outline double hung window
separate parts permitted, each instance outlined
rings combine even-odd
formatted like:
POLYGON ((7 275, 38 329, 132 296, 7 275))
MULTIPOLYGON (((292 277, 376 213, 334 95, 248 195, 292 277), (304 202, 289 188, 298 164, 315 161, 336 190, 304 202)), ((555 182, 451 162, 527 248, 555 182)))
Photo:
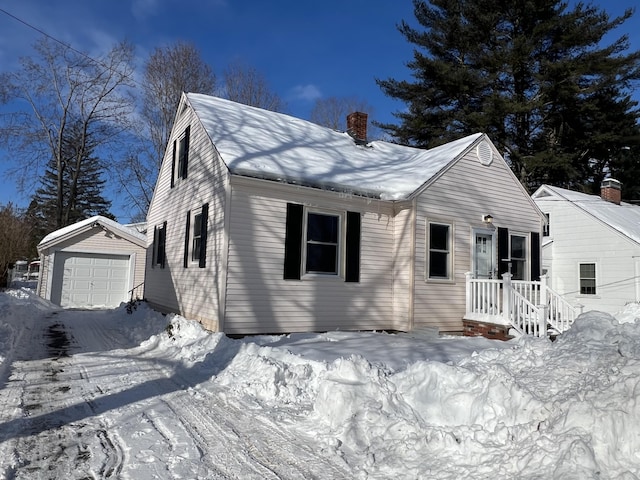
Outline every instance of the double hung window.
POLYGON ((596 267, 595 263, 582 263, 579 265, 580 285, 580 295, 596 295, 596 267))
POLYGON ((154 227, 153 247, 152 256, 152 267, 158 266, 161 268, 165 268, 166 256, 166 238, 167 222, 165 222, 160 226, 154 227))
POLYGON ((429 222, 428 227, 428 279, 448 280, 452 279, 452 224, 429 222))
POLYGON ((288 203, 287 208, 284 268, 283 278, 289 280, 300 279, 304 276, 315 277, 321 276, 342 278, 347 282, 359 282, 360 267, 360 240, 361 214, 357 212, 336 211, 307 208, 300 204, 288 203))
POLYGON ((206 267, 206 247, 208 231, 208 204, 204 204, 201 208, 195 211, 191 211, 187 212, 185 227, 184 250, 184 267, 187 268, 191 265, 197 264, 200 269, 206 267))

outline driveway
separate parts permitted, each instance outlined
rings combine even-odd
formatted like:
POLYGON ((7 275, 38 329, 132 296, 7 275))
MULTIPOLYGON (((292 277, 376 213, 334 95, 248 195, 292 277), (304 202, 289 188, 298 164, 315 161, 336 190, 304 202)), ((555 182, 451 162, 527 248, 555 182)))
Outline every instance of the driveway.
MULTIPOLYGON (((217 373, 202 363, 189 366, 155 356, 153 340, 138 346, 118 328, 111 328, 103 311, 47 311, 30 329, 25 329, 15 350, 16 354, 0 391, 0 479, 62 479, 127 478, 136 480, 166 478, 210 479, 271 479, 350 478, 350 472, 339 458, 316 451, 313 439, 293 434, 274 421, 273 413, 263 416, 255 406, 241 404, 237 398, 225 396, 223 389, 216 393, 199 390, 198 385, 217 373)), ((233 351, 222 353, 231 360, 233 351)))

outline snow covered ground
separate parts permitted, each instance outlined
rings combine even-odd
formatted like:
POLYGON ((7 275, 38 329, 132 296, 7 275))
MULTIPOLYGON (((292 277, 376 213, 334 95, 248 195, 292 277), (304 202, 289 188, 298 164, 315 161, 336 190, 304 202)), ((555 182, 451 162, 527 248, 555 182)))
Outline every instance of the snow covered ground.
POLYGON ((0 295, 0 478, 249 479, 457 479, 461 478, 578 479, 640 479, 640 320, 640 306, 632 305, 616 317, 594 312, 581 316, 571 330, 556 340, 525 338, 504 342, 475 339, 345 332, 253 337, 237 340, 203 331, 198 323, 174 315, 164 317, 142 305, 129 316, 124 307, 106 311, 61 310, 34 296, 29 289, 14 289, 0 295))

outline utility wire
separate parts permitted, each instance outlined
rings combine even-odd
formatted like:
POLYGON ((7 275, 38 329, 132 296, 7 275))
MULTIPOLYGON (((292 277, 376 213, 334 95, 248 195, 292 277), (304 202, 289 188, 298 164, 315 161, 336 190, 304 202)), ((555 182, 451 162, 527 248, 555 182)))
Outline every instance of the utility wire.
POLYGON ((4 14, 31 29, 41 34, 46 37, 70 50, 87 59, 99 66, 118 74, 122 74, 121 73, 109 66, 95 59, 86 53, 81 51, 49 34, 41 29, 14 15, 4 9, 0 8, 0 12, 4 14))

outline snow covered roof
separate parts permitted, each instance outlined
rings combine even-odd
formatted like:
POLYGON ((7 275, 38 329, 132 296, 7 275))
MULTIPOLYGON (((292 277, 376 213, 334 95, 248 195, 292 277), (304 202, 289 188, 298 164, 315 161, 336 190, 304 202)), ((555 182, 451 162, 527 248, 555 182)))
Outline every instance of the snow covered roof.
POLYGON ((640 244, 640 207, 635 205, 623 202, 619 205, 603 199, 598 195, 587 194, 547 185, 543 185, 532 195, 533 199, 547 200, 554 198, 570 202, 607 225, 640 244))
POLYGON ((41 250, 75 235, 94 226, 99 225, 141 246, 145 246, 146 240, 146 235, 139 232, 134 228, 127 227, 111 219, 97 215, 67 226, 50 233, 43 238, 38 245, 38 250, 41 250))
POLYGON ((359 145, 348 133, 340 132, 284 114, 273 112, 202 94, 187 93, 186 97, 206 130, 222 159, 233 174, 255 177, 371 196, 387 200, 406 199, 439 172, 459 158, 484 135, 480 132, 428 150, 379 141, 359 145))

